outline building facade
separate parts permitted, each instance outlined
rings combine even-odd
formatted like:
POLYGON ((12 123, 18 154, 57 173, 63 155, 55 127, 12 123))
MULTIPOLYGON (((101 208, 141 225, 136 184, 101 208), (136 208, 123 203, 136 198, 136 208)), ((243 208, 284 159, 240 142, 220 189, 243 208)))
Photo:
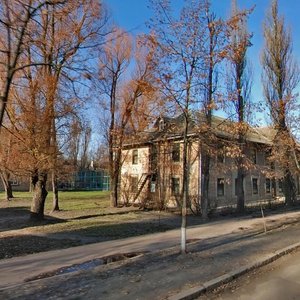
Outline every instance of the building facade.
MULTIPOLYGON (((161 208, 166 206, 171 207, 180 206, 180 196, 182 188, 183 160, 183 144, 181 124, 183 119, 179 116, 173 119, 167 118, 160 118, 152 130, 134 138, 126 144, 122 152, 123 162, 121 173, 121 201, 153 205, 161 208)), ((267 202, 283 200, 282 183, 280 179, 280 173, 276 168, 276 164, 270 163, 268 158, 274 134, 273 130, 269 128, 249 128, 246 134, 245 161, 245 173, 244 184, 245 204, 250 205, 267 202)), ((236 191, 237 171, 236 156, 232 145, 236 143, 236 138, 231 132, 232 122, 224 127, 224 119, 216 117, 214 119, 215 149, 221 149, 221 151, 212 151, 210 167, 209 192, 209 198, 210 208, 231 207, 235 206, 237 201, 236 191)), ((190 127, 189 134, 188 159, 189 163, 189 199, 192 205, 199 205, 201 196, 202 182, 201 166, 202 162, 201 148, 203 144, 199 127, 194 124, 190 127)), ((296 183, 299 195, 299 180, 297 176, 296 183)))

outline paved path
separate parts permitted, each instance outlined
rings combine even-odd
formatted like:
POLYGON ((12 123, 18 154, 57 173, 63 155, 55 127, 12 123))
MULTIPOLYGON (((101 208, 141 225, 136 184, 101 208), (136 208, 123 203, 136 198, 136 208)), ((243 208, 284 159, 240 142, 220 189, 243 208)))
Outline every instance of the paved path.
MULTIPOLYGON (((140 252, 150 252, 165 249, 179 245, 180 237, 180 230, 172 230, 166 232, 98 243, 86 245, 65 249, 45 252, 8 259, 0 260, 0 290, 22 283, 27 279, 38 275, 42 273, 49 272, 64 267, 85 262, 93 259, 121 253, 140 252)), ((192 227, 187 230, 187 238, 193 240, 201 239, 203 246, 212 243, 227 243, 232 240, 240 238, 254 231, 258 231, 262 232, 264 228, 263 220, 260 218, 237 218, 233 219, 226 219, 192 227)), ((272 215, 265 218, 268 226, 277 226, 283 222, 293 222, 300 217, 300 212, 291 212, 282 214, 272 215)))

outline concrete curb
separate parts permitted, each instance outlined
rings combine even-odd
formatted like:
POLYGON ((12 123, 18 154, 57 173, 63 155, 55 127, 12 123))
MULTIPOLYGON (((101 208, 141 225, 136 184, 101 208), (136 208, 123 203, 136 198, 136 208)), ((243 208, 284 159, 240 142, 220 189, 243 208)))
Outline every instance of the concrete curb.
POLYGON ((238 269, 232 271, 216 278, 199 285, 199 286, 183 291, 175 295, 168 297, 168 300, 189 300, 194 299, 205 293, 214 289, 239 277, 250 271, 268 264, 293 251, 300 248, 300 242, 278 250, 273 254, 266 255, 265 257, 253 263, 247 265, 238 269))

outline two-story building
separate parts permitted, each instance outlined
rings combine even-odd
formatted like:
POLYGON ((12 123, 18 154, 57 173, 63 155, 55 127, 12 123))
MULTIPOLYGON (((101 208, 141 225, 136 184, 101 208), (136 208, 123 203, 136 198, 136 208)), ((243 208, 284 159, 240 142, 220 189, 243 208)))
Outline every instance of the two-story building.
MULTIPOLYGON (((178 206, 182 187, 183 166, 182 162, 183 138, 183 120, 181 115, 175 118, 159 118, 152 130, 147 131, 128 139, 123 151, 123 163, 121 171, 121 202, 135 202, 145 204, 149 203, 161 208, 165 206, 178 206)), ((275 133, 273 129, 267 127, 259 128, 248 127, 245 136, 246 143, 244 150, 246 175, 244 179, 245 205, 249 205, 263 201, 275 201, 283 197, 282 185, 280 174, 275 165, 268 160, 270 150, 275 133)), ((236 205, 237 199, 236 192, 237 170, 235 147, 237 140, 235 133, 236 124, 218 117, 213 117, 212 127, 215 138, 215 144, 210 165, 209 196, 210 207, 213 208, 236 205)), ((192 121, 189 130, 189 145, 188 149, 189 171, 189 198, 194 204, 200 202, 202 177, 201 170, 201 147, 205 142, 201 136, 201 121, 192 121)), ((299 181, 297 177, 297 185, 299 194, 299 181)))

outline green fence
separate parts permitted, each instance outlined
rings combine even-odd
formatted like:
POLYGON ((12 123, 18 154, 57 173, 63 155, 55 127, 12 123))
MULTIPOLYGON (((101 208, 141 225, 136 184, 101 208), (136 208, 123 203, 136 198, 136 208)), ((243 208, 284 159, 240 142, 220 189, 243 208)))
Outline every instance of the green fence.
POLYGON ((108 191, 109 189, 109 183, 110 179, 108 174, 107 172, 102 170, 98 171, 88 170, 81 170, 76 173, 72 174, 69 179, 64 181, 65 182, 60 182, 59 187, 59 189, 64 190, 91 190, 108 191))

